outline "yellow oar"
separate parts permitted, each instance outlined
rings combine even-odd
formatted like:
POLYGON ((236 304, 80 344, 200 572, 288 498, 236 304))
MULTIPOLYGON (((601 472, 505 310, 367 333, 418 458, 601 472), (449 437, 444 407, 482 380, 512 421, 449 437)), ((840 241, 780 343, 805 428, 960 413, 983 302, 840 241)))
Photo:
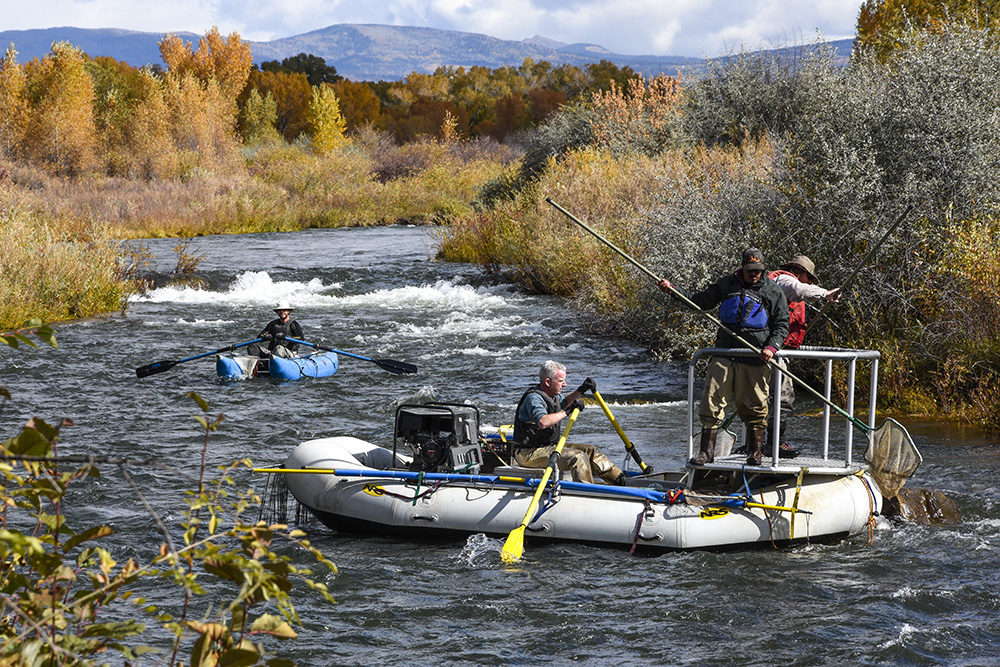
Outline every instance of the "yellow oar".
POLYGON ((592 393, 607 417, 624 443, 626 449, 638 465, 643 473, 652 472, 652 468, 646 465, 633 445, 625 434, 605 401, 597 390, 593 388, 592 393))
POLYGON ((561 452, 573 425, 579 413, 579 409, 574 409, 569 418, 567 425, 552 454, 524 518, 519 526, 512 531, 505 542, 500 554, 501 559, 504 563, 511 564, 520 560, 524 549, 524 532, 534 515, 545 487, 557 464, 558 456, 561 452))

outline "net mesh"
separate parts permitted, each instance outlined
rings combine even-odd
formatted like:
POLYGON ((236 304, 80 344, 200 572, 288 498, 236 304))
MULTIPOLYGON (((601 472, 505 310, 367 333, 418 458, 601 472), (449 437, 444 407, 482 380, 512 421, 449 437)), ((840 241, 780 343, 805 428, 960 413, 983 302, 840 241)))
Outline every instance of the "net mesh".
POLYGON ((885 498, 894 498, 909 478, 921 464, 922 458, 905 428, 892 418, 886 420, 880 427, 870 432, 869 445, 865 453, 865 459, 869 466, 869 472, 885 498))

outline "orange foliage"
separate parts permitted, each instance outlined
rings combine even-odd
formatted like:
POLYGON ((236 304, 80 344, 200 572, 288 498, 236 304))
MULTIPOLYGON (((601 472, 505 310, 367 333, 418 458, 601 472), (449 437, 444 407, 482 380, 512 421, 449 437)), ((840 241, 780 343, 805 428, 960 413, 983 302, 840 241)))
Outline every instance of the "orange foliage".
POLYGON ((597 91, 593 94, 594 116, 591 126, 594 139, 597 144, 616 150, 623 150, 632 147, 649 146, 654 147, 663 143, 663 137, 670 135, 672 125, 681 114, 682 86, 679 79, 661 74, 647 82, 641 77, 630 79, 627 83, 627 89, 622 89, 612 80, 607 91, 597 91))
POLYGON ((262 97, 270 93, 277 107, 276 129, 289 141, 293 141, 309 128, 306 117, 308 107, 312 99, 312 90, 305 73, 272 72, 252 70, 248 82, 248 87, 256 88, 262 97))
POLYGON ((184 41, 174 34, 167 34, 159 44, 162 59, 171 73, 178 75, 191 73, 205 83, 214 78, 225 95, 234 99, 241 93, 246 85, 253 62, 250 45, 235 32, 223 39, 217 27, 213 27, 199 42, 197 51, 192 51, 192 44, 184 41))
POLYGON ((53 43, 52 51, 40 60, 33 61, 26 66, 28 98, 31 106, 25 137, 26 153, 38 163, 59 174, 74 175, 88 171, 96 164, 97 135, 94 119, 94 93, 91 79, 85 68, 83 52, 67 43, 53 43))

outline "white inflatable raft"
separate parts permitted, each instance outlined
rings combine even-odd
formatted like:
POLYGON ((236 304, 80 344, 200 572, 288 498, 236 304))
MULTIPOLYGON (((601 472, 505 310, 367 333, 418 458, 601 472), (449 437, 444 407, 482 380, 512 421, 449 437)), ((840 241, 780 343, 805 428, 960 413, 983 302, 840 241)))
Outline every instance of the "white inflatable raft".
MULTIPOLYGON (((848 364, 850 412, 841 446, 831 447, 829 407, 823 415, 820 456, 783 459, 776 439, 767 447, 761 466, 747 466, 745 456, 719 450, 713 463, 701 466, 689 464, 677 472, 632 474, 626 486, 578 483, 562 479, 549 483, 525 529, 527 540, 549 539, 619 546, 648 551, 707 549, 717 550, 828 541, 871 532, 884 500, 867 467, 870 460, 877 479, 893 495, 919 465, 920 457, 906 431, 892 419, 892 428, 873 428, 878 356, 874 351, 807 348, 778 356, 796 356, 826 361, 826 399, 829 404, 833 361, 848 364), (859 361, 871 363, 868 423, 862 422, 853 415, 855 370, 859 361), (866 462, 853 462, 854 430, 865 431, 866 462)), ((505 445, 496 447, 497 433, 480 434, 478 409, 468 404, 434 403, 423 405, 401 405, 397 410, 392 449, 346 436, 310 440, 298 446, 279 469, 258 469, 263 472, 279 472, 298 503, 333 530, 411 537, 434 537, 483 533, 503 538, 520 525, 528 511, 544 470, 502 465, 510 459, 505 445)), ((707 354, 738 351, 702 350, 692 359, 689 377, 688 458, 694 453, 694 363, 707 354)), ((619 429, 627 448, 633 448, 619 429)), ((781 396, 772 396, 776 408, 781 396)))

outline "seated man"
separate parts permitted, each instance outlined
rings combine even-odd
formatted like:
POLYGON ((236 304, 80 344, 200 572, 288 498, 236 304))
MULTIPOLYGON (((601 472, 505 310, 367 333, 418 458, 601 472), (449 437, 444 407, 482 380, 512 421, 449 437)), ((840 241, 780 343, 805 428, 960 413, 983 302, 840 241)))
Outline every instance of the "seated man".
MULTIPOLYGON (((562 397, 561 393, 566 384, 566 370, 563 364, 551 360, 545 362, 540 369, 538 385, 528 389, 520 399, 515 416, 513 442, 515 463, 526 467, 545 468, 561 436, 559 425, 574 409, 582 410, 584 406, 581 398, 584 393, 596 389, 596 385, 590 377, 567 397, 562 397)), ((573 481, 593 483, 595 474, 610 484, 625 485, 627 478, 626 474, 593 445, 565 443, 557 461, 560 468, 570 470, 573 481)))
POLYGON ((279 317, 269 322, 259 334, 267 343, 267 350, 257 345, 251 345, 248 349, 251 355, 255 354, 263 358, 269 358, 273 356, 285 358, 292 358, 297 356, 298 344, 285 341, 287 337, 302 339, 302 329, 298 322, 291 319, 291 313, 294 309, 285 302, 279 302, 273 310, 279 317))

